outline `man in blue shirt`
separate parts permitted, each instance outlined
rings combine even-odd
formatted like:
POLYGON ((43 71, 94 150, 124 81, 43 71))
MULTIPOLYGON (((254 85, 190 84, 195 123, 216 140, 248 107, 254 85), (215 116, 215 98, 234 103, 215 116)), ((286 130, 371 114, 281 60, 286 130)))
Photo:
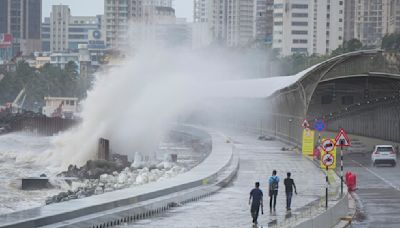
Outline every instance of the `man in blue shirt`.
POLYGON ((272 207, 276 212, 276 200, 278 193, 279 182, 279 178, 277 175, 277 171, 275 170, 273 170, 272 175, 269 179, 268 181, 269 183, 269 187, 270 205, 270 211, 272 211, 272 207))
POLYGON ((251 213, 253 220, 253 224, 257 224, 258 214, 259 216, 259 210, 260 206, 263 207, 263 194, 261 190, 259 189, 260 183, 258 182, 255 183, 255 188, 251 190, 250 195, 249 202, 249 206, 251 203, 251 213))

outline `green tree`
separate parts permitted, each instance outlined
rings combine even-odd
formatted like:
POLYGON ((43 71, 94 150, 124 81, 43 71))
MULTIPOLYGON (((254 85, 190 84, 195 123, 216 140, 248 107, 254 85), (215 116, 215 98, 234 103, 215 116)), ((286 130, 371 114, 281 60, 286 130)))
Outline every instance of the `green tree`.
POLYGON ((391 33, 393 34, 388 34, 383 37, 381 45, 381 48, 385 50, 400 50, 400 33, 391 33))
POLYGON ((344 41, 342 45, 340 45, 337 49, 333 50, 331 55, 332 57, 335 56, 346 53, 355 51, 360 50, 363 48, 362 42, 360 40, 356 39, 350 39, 352 40, 344 41))
POLYGON ((46 96, 65 97, 75 97, 82 98, 85 96, 87 88, 82 86, 82 79, 79 75, 78 67, 75 62, 71 62, 67 63, 64 69, 50 64, 46 64, 39 70, 32 68, 25 62, 22 61, 17 63, 16 70, 15 72, 6 72, 4 77, 0 84, 0 104, 8 102, 12 102, 21 90, 21 89, 25 88, 26 92, 26 98, 24 108, 31 110, 37 110, 38 107, 44 104, 43 98, 46 96))

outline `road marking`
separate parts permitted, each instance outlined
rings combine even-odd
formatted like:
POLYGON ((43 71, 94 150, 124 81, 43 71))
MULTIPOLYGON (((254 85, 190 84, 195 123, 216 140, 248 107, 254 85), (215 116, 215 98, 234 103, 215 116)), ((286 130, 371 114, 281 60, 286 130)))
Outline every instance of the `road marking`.
POLYGON ((397 186, 391 183, 390 181, 386 180, 386 179, 375 172, 366 167, 360 163, 354 160, 351 160, 355 163, 359 165, 359 166, 364 168, 369 172, 383 181, 387 184, 391 186, 393 188, 398 191, 400 191, 400 187, 397 186))

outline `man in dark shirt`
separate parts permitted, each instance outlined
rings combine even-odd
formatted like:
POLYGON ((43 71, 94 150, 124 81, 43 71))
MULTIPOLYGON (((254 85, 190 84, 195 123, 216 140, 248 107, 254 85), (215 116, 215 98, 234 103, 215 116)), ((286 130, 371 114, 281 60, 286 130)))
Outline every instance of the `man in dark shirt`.
POLYGON ((293 187, 295 191, 295 194, 297 194, 297 192, 295 184, 293 179, 291 179, 291 174, 289 171, 287 174, 287 178, 284 179, 285 190, 286 192, 286 207, 288 211, 291 210, 291 201, 293 193, 293 187))
POLYGON ((259 210, 260 206, 263 207, 263 192, 259 189, 260 183, 258 182, 255 183, 255 188, 251 190, 250 195, 249 202, 249 206, 251 203, 251 214, 253 219, 253 223, 256 224, 257 224, 258 214, 259 216, 259 210))

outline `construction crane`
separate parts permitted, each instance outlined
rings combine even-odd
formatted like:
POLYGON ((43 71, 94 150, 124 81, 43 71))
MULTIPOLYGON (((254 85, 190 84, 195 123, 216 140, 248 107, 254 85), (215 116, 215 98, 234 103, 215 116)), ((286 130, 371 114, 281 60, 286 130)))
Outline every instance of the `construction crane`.
POLYGON ((15 99, 12 103, 8 103, 6 104, 6 108, 10 110, 12 114, 13 113, 18 113, 22 111, 22 108, 26 99, 26 91, 24 87, 19 93, 15 99))
POLYGON ((55 109, 51 115, 51 117, 60 117, 61 119, 62 115, 62 108, 64 104, 64 101, 62 101, 58 107, 58 108, 55 109))

